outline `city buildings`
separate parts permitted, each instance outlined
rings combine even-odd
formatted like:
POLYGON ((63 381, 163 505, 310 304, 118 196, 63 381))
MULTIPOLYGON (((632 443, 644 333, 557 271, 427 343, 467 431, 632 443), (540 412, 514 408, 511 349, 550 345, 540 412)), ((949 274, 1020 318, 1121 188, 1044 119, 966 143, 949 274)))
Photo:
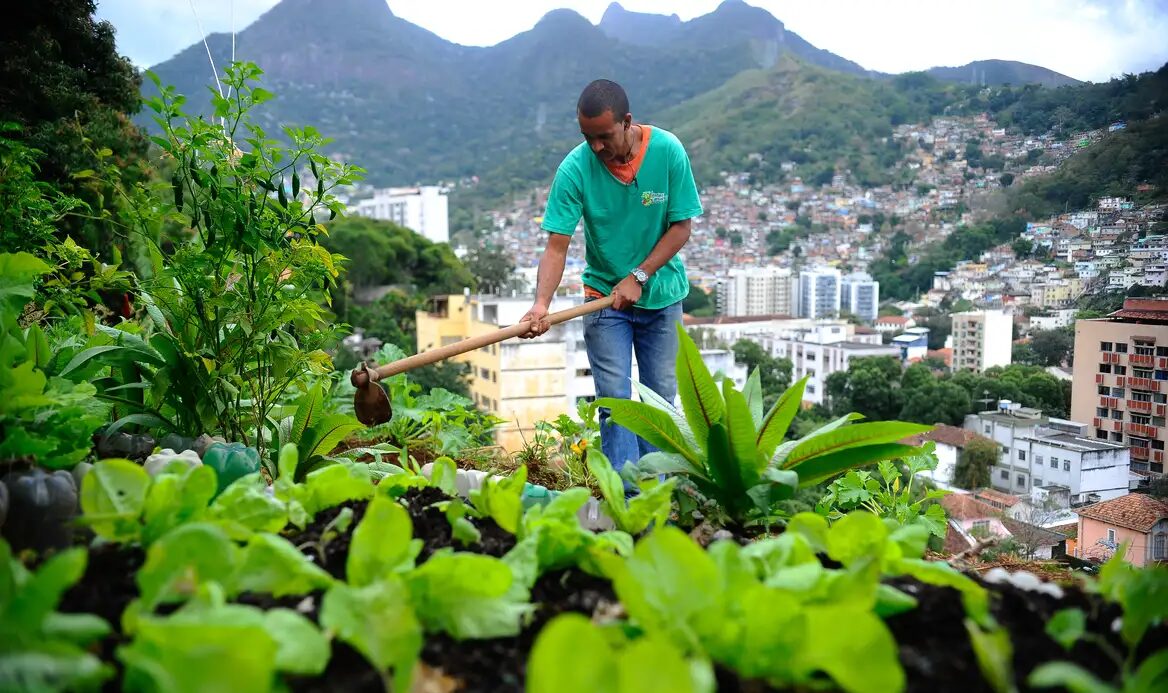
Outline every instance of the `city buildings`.
POLYGON ((996 409, 966 416, 964 427, 995 441, 1000 447, 999 461, 991 471, 991 483, 994 488, 1013 494, 1067 499, 1072 505, 1113 498, 1127 494, 1133 484, 1128 447, 1121 444, 1097 439, 1090 436, 1087 424, 1044 416, 1040 411, 1002 400, 996 409))
POLYGON ((717 314, 733 317, 744 316, 758 316, 778 314, 792 315, 792 275, 790 269, 771 266, 763 267, 730 269, 717 283, 717 314))
POLYGON ((847 322, 837 320, 812 322, 796 321, 776 334, 757 336, 756 340, 775 357, 790 359, 793 366, 792 382, 808 377, 803 398, 804 404, 824 404, 826 396, 826 379, 833 373, 846 370, 854 359, 882 356, 900 358, 901 350, 895 346, 882 344, 881 336, 873 330, 860 328, 847 322))
POLYGON ((839 316, 841 300, 841 286, 842 278, 839 270, 827 267, 817 267, 802 270, 799 276, 797 301, 798 317, 814 319, 834 318, 839 316))
POLYGON ((953 358, 952 367, 953 371, 972 370, 979 373, 993 366, 1008 366, 1012 359, 1012 349, 1013 323, 1011 315, 1003 310, 984 310, 956 313, 952 314, 952 338, 953 358))
POLYGON ((410 229, 435 243, 449 243, 449 225, 448 202, 446 189, 435 186, 423 186, 412 188, 391 188, 375 190, 373 197, 359 201, 351 211, 359 216, 389 221, 410 229))
POLYGON ((1168 560, 1168 503, 1146 494, 1136 493, 1091 505, 1075 511, 1079 517, 1078 530, 1078 548, 1075 555, 1080 558, 1104 561, 1112 557, 1121 546, 1127 545, 1122 559, 1138 567, 1168 560))
POLYGON ((842 278, 840 310, 849 312, 866 323, 871 324, 876 322, 879 305, 879 283, 865 273, 853 273, 842 278))
POLYGON ((1130 445, 1133 470, 1158 474, 1164 473, 1165 443, 1168 439, 1165 421, 1168 411, 1168 299, 1129 299, 1125 300, 1122 309, 1103 318, 1076 321, 1071 414, 1076 420, 1092 422, 1092 433, 1095 438, 1130 445))

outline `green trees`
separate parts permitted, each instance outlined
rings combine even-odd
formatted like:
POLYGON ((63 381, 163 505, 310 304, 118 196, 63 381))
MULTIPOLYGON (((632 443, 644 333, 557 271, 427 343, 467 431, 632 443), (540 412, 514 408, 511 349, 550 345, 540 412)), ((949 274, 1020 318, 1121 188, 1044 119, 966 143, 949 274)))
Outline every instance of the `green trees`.
POLYGON ((477 245, 470 250, 465 259, 465 265, 475 280, 479 292, 486 293, 501 293, 515 284, 515 263, 510 254, 504 249, 477 245))
POLYGON ((335 221, 329 227, 329 235, 322 242, 327 248, 348 258, 346 279, 356 289, 387 285, 406 287, 423 294, 460 293, 464 287, 475 285, 474 277, 446 244, 436 244, 410 230, 392 223, 360 217, 346 217, 335 221))
POLYGON ((1052 330, 1038 330, 1031 337, 1029 342, 1021 352, 1025 364, 1040 366, 1057 366, 1071 362, 1074 344, 1073 334, 1067 329, 1056 329, 1052 330))
POLYGON ((715 309, 715 303, 710 294, 691 283, 688 295, 683 302, 683 312, 696 317, 706 317, 714 315, 715 309))
POLYGON ((999 450, 998 445, 991 440, 982 437, 978 437, 971 441, 960 454, 954 472, 954 484, 961 488, 970 490, 989 486, 991 482, 990 476, 993 466, 998 462, 999 450))
POLYGON ((117 248, 124 248, 123 236, 107 214, 116 216, 119 204, 114 182, 84 173, 102 169, 102 158, 113 161, 125 182, 145 181, 146 138, 126 117, 140 110, 139 78, 131 63, 117 53, 111 24, 94 20, 95 3, 91 0, 48 0, 32 3, 18 3, 6 9, 6 20, 0 28, 0 122, 17 123, 16 138, 41 154, 35 176, 67 196, 75 197, 93 208, 89 215, 68 217, 59 223, 60 233, 73 235, 76 241, 110 262, 117 248))

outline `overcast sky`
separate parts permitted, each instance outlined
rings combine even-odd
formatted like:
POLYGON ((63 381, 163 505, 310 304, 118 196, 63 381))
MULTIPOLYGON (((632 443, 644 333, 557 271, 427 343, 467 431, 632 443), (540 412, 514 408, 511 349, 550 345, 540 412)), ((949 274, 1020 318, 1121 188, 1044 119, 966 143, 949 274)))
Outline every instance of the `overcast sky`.
MULTIPOLYGON (((900 72, 940 65, 960 65, 978 59, 999 58, 1037 64, 1081 80, 1104 81, 1116 75, 1153 70, 1168 62, 1168 0, 882 0, 747 0, 750 4, 765 8, 809 42, 872 69, 887 72, 900 72)), ((278 0, 98 0, 98 16, 114 23, 120 51, 142 67, 155 65, 200 39, 199 23, 207 33, 245 28, 278 0)), ((388 0, 393 13, 455 43, 490 46, 530 28, 550 9, 572 8, 597 24, 610 0, 388 0)), ((621 0, 627 10, 679 15, 684 21, 714 10, 721 0, 621 0)))

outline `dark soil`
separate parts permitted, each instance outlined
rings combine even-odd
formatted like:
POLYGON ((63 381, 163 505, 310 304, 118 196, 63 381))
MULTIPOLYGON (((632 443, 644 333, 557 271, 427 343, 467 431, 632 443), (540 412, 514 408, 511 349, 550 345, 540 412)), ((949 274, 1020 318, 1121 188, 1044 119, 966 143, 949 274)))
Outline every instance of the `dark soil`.
MULTIPOLYGON (((924 584, 909 576, 886 581, 916 598, 919 603, 916 609, 885 619, 900 649, 900 658, 907 676, 907 693, 948 690, 959 681, 963 691, 993 693, 977 663, 977 659, 964 624, 965 614, 959 593, 955 589, 924 584)), ((1075 588, 1064 588, 1064 599, 1020 589, 1010 584, 984 584, 991 592, 991 614, 1009 632, 1013 648, 1013 665, 1015 680, 1021 690, 1029 690, 1024 681, 1040 664, 1060 660, 1073 661, 1106 681, 1117 679, 1118 668, 1097 645, 1080 642, 1068 653, 1045 633, 1046 623, 1062 608, 1081 608, 1087 613, 1087 632, 1106 635, 1118 652, 1125 650, 1109 626, 1120 614, 1119 609, 1075 588)), ((1160 627, 1146 637, 1163 640, 1168 633, 1168 627, 1160 627)))
POLYGON ((422 654, 423 661, 463 683, 458 691, 466 693, 523 692, 527 659, 539 631, 556 615, 567 612, 578 612, 591 617, 599 607, 615 604, 616 598, 609 582, 575 570, 548 573, 539 578, 533 587, 531 601, 538 607, 530 622, 518 636, 485 640, 458 641, 445 634, 432 635, 427 638, 422 654))
MULTIPOLYGON (((413 524, 414 537, 423 540, 423 547, 418 559, 419 564, 425 561, 436 551, 446 547, 501 557, 515 545, 515 537, 502 529, 492 520, 486 518, 469 520, 480 530, 481 542, 469 547, 454 542, 451 526, 444 513, 435 504, 451 498, 437 488, 409 489, 402 497, 413 524)), ((345 569, 352 533, 364 515, 368 501, 348 501, 336 507, 321 511, 303 531, 286 533, 289 540, 334 577, 341 580, 345 580, 345 569), (345 532, 335 534, 322 544, 321 537, 344 508, 352 509, 352 520, 345 532)))

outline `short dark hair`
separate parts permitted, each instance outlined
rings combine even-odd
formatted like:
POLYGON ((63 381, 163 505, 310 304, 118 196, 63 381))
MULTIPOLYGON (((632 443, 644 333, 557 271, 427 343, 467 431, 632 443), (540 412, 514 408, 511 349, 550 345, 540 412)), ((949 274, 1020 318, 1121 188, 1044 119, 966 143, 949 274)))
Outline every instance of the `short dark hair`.
POLYGON ((604 79, 598 79, 587 85, 580 95, 577 106, 578 113, 590 118, 600 116, 606 111, 612 110, 614 120, 621 121, 630 111, 628 98, 624 89, 618 84, 612 81, 604 79))

